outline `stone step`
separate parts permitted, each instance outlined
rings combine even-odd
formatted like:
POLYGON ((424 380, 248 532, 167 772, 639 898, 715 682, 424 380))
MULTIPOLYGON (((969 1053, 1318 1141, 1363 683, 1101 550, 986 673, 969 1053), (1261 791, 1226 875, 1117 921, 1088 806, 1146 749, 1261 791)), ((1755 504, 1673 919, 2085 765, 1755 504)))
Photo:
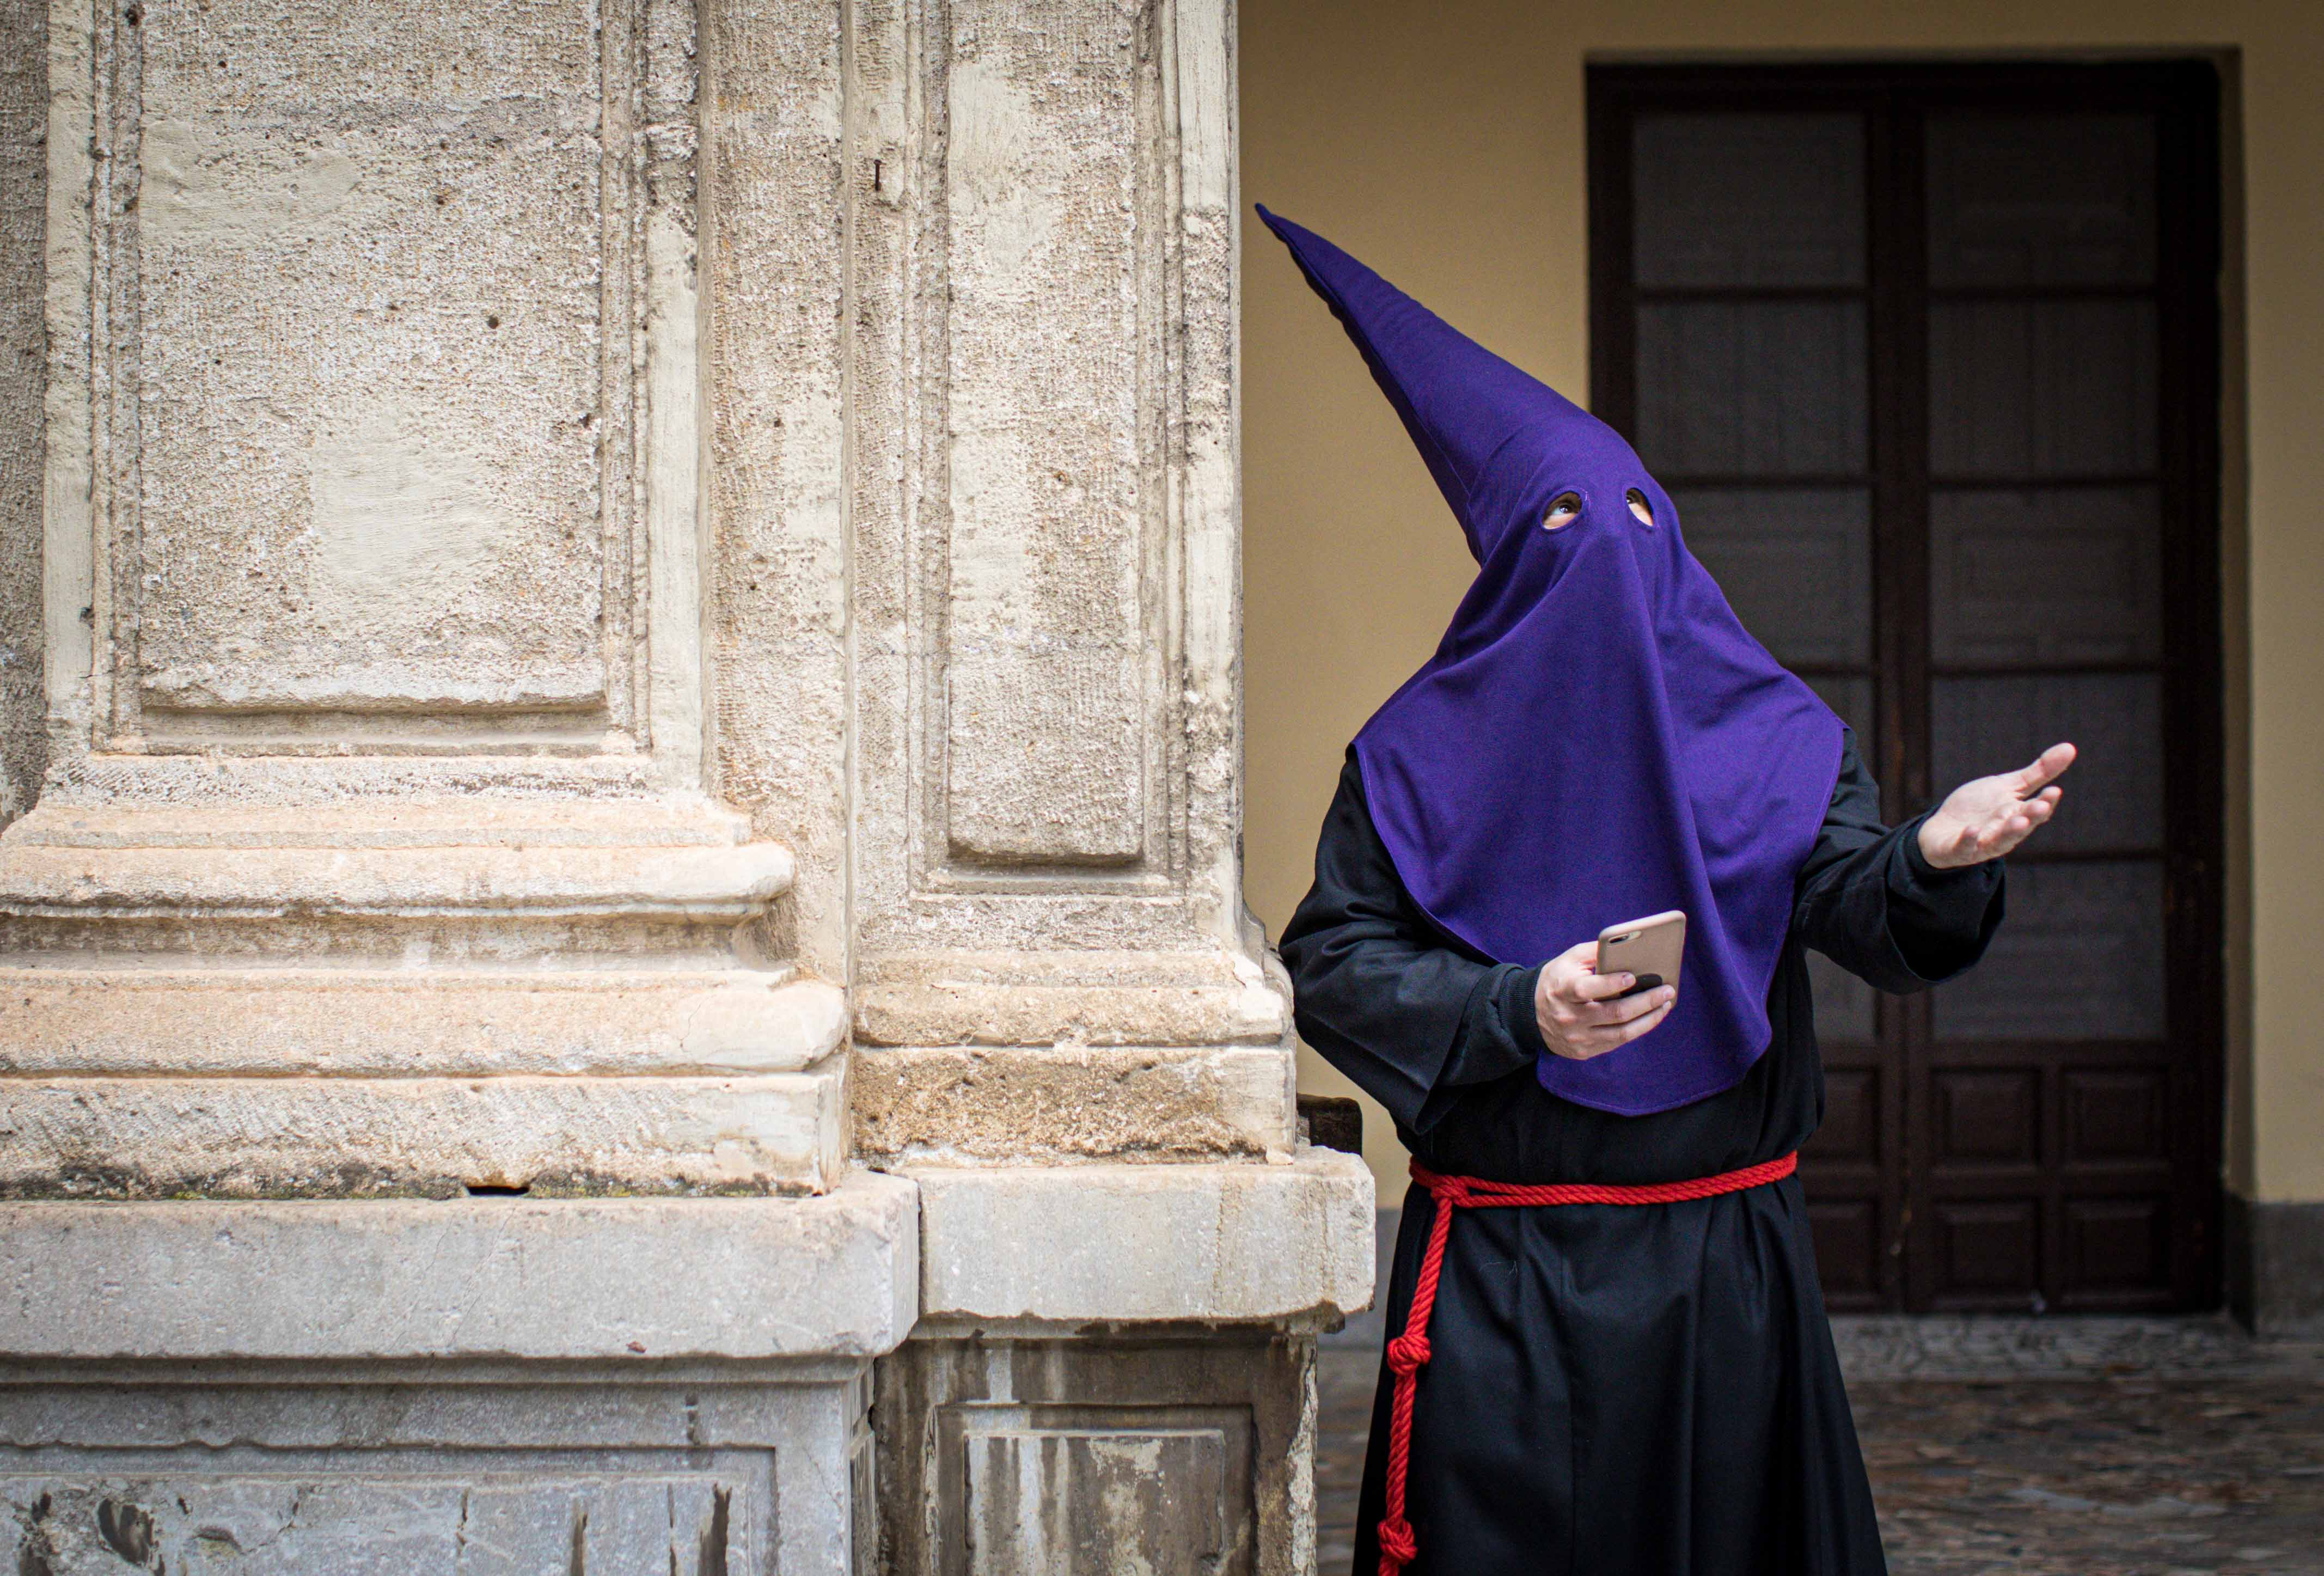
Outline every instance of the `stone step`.
POLYGON ((42 806, 0 835, 0 953, 17 962, 85 964, 120 959, 236 966, 250 962, 512 964, 585 956, 707 967, 734 964, 737 930, 790 888, 796 862, 781 844, 747 841, 747 822, 705 799, 670 801, 366 804, 284 809, 206 806, 176 812, 42 806))
MULTIPOLYGON (((905 1180, 853 1170, 816 1199, 158 1202, 130 1207, 74 1201, 0 1203, 0 1344, 13 1357, 365 1361, 425 1359, 586 1360, 650 1367, 671 1359, 878 1356, 903 1341, 918 1312, 917 1190, 905 1180)), ((429 1426, 399 1400, 387 1426, 429 1426)), ((567 1425, 580 1426, 585 1409, 565 1400, 567 1425)))
POLYGON ((528 1189, 540 1195, 823 1193, 841 1175, 845 1058, 836 1055, 799 1072, 755 1076, 228 1077, 14 1077, 0 1081, 0 1197, 97 1199, 457 1196, 469 1188, 528 1189))
POLYGON ((839 1049, 847 1029, 844 992, 821 982, 791 978, 788 969, 491 971, 287 968, 0 967, 0 1074, 366 1075, 767 1074, 804 1070, 839 1049))
POLYGON ((898 1046, 1083 1045, 1136 1046, 1287 1045, 1292 1028, 1289 981, 1274 966, 1224 945, 1179 951, 937 952, 886 956, 866 962, 855 995, 855 1037, 860 1043, 898 1046))
POLYGON ((0 1196, 33 1197, 453 1195, 475 1186, 557 1194, 810 1193, 829 1186, 843 1151, 845 1014, 843 994, 757 957, 743 935, 793 880, 790 852, 748 837, 746 820, 696 795, 654 800, 357 802, 291 808, 200 805, 164 810, 42 806, 0 839, 0 1196))

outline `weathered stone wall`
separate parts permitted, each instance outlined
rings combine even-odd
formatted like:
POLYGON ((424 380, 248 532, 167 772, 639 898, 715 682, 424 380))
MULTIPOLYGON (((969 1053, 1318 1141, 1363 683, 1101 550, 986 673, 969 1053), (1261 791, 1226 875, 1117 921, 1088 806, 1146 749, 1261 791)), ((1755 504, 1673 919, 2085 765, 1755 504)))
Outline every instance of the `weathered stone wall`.
POLYGON ((32 802, 46 758, 41 577, 42 410, 45 396, 42 251, 45 235, 48 8, 43 0, 0 0, 0 825, 32 802))
MULTIPOLYGON (((1307 1561, 1312 1336, 1369 1288, 1370 1189, 1358 1164, 1295 1141, 1287 991, 1240 907, 1231 9, 1219 0, 49 0, 43 552, 8 550, 9 615, 46 608, 46 768, 39 802, 0 835, 0 1442, 20 1447, 12 1536, 61 1573, 133 1544, 185 1566, 215 1513, 318 1569, 459 1539, 473 1505, 445 1481, 491 1449, 558 1472, 483 1507, 528 1567, 871 1571, 874 1424, 894 1474, 945 1477, 928 1540, 886 1551, 899 1576, 973 1543, 992 1571, 1148 1563, 1291 1575, 1307 1561), (281 1470, 338 1509, 293 1528, 254 1479, 281 1470), (152 1405, 198 1423, 124 1431, 152 1405), (968 1454, 916 1453, 957 1424, 968 1454), (895 1405, 866 1414, 878 1360, 895 1405), (661 1490, 667 1525, 628 1524, 661 1490)), ((40 726, 10 714, 10 764, 38 758, 40 726)))

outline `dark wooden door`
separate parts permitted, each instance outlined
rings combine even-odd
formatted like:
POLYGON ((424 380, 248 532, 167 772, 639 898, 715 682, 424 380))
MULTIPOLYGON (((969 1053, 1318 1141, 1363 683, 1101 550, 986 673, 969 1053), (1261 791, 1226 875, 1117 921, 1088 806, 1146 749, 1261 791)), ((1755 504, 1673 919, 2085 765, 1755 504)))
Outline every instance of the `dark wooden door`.
POLYGON ((2190 1308, 2216 1305, 2222 1063, 2220 640, 2218 613, 2218 80, 2205 62, 2126 65, 1592 69, 1590 76, 1593 405, 1632 439, 1676 501, 1686 536, 1747 624, 1849 722, 1899 820, 1962 779, 2021 764, 2059 737, 2082 746, 2060 818, 2010 862, 2006 924, 1980 968, 1919 997, 1884 998, 1814 960, 1830 1101, 1804 1169, 1827 1294, 1835 1309, 2069 1311, 2190 1308))

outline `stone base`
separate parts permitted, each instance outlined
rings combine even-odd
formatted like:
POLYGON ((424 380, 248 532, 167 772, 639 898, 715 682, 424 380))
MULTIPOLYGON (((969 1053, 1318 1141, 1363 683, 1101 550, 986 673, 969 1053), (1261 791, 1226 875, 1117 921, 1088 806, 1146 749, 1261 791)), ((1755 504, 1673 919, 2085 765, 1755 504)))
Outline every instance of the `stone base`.
POLYGON ((1359 1157, 1310 1147, 1279 1163, 991 1167, 915 1167, 907 1173, 919 1186, 922 1230, 920 1333, 939 1320, 964 1329, 1029 1321, 1065 1326, 1174 1322, 1216 1323, 1286 1323, 1318 1328, 1367 1305, 1374 1292, 1373 1180, 1359 1157))
POLYGON ((0 1352, 19 1359, 336 1360, 510 1358, 556 1360, 871 1357, 892 1349, 911 1327, 918 1301, 917 1194, 908 1182, 857 1172, 827 1196, 793 1199, 22 1203, 0 1207, 0 1352))
POLYGON ((1298 1576, 1314 1570, 1314 1339, 1260 1329, 1206 1332, 1179 1328, 1055 1339, 974 1335, 914 1340, 878 1365, 879 1477, 886 1576, 1031 1576, 1032 1572, 1107 1571, 1202 1572, 1208 1576, 1298 1576))
POLYGON ((779 1199, 24 1202, 0 1207, 0 1569, 61 1576, 131 1570, 247 1573, 715 1572, 981 1576, 1119 1570, 1302 1576, 1313 1561, 1314 1333, 1363 1305, 1372 1292, 1371 1178, 1356 1157, 1306 1147, 1277 1163, 921 1169, 913 1179, 852 1170, 827 1196, 779 1199))
POLYGON ((420 1572, 686 1573, 775 1572, 837 1576, 872 1569, 868 1360, 715 1365, 110 1365, 0 1369, 0 1436, 12 1451, 0 1481, 0 1570, 59 1576, 233 1571, 238 1576, 414 1576, 420 1572))
POLYGON ((2229 1192, 2225 1201, 2228 1304, 2233 1315, 2246 1327, 2260 1336, 2324 1339, 2324 1203, 2254 1203, 2229 1192))
POLYGON ((1238 1046, 1178 1047, 1080 1046, 1072 1047, 964 1046, 859 1048, 853 1053, 852 1103, 857 1155, 884 1166, 991 1162, 1021 1164, 1028 1158, 1185 1162, 1290 1153, 1296 1142, 1287 1101, 1294 1063, 1282 1047, 1238 1046))
POLYGON ((0 1197, 103 1199, 458 1197, 469 1187, 503 1188, 551 1197, 631 1194, 765 1194, 823 1191, 841 1174, 845 1057, 836 1054, 805 1071, 753 1077, 503 1076, 453 1078, 176 1077, 9 1079, 0 1132, 0 1197))
POLYGON ((1400 1226, 1400 1207, 1382 1207, 1376 1210, 1374 1294, 1370 1305, 1360 1313, 1351 1313, 1340 1329, 1324 1332, 1318 1343, 1327 1349, 1359 1349, 1377 1354, 1382 1351, 1388 1335, 1385 1316, 1385 1303, 1393 1271, 1394 1251, 1400 1226))
POLYGON ((911 1340, 879 1363, 876 1403, 885 1576, 1008 1576, 1088 1571, 1204 1572, 1207 1576, 1303 1576, 1314 1568, 1314 1336, 1370 1300, 1373 1262, 1371 1175, 1356 1156, 1304 1147, 1279 1163, 912 1168, 921 1197, 921 1318, 911 1340))
POLYGON ((58 1576, 234 1571, 238 1576, 680 1572, 844 1575, 871 1570, 870 1366, 912 1327, 919 1282, 917 1193, 908 1181, 857 1172, 824 1197, 779 1199, 31 1203, 0 1206, 0 1570, 58 1576))
POLYGON ((0 1198, 112 1199, 456 1196, 469 1187, 569 1195, 821 1193, 837 1181, 844 1151, 845 997, 744 939, 793 877, 788 850, 749 838, 748 820, 695 794, 608 801, 400 797, 338 804, 99 806, 46 801, 0 838, 0 1198))

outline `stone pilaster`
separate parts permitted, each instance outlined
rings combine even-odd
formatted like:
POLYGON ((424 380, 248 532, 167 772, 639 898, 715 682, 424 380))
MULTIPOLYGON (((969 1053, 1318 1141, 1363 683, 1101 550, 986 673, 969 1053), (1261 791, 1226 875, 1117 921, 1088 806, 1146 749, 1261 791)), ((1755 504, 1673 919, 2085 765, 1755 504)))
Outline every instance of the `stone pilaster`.
POLYGON ((529 1568, 847 1571, 868 1560, 870 1366, 917 1314, 917 1189, 847 1168, 845 975, 793 952, 799 858, 719 794, 697 254, 700 32, 692 0, 399 1, 372 5, 56 0, 49 8, 45 516, 46 780, 0 841, 0 1230, 14 1295, 0 1315, 0 1435, 17 1450, 7 1525, 21 1567, 69 1572, 123 1559, 187 1570, 236 1553, 297 1570, 475 1568, 479 1547, 529 1568))
POLYGON ((1218 0, 951 2, 854 10, 849 258, 853 631, 858 692, 854 1004, 860 1146, 887 1158, 1282 1157, 1294 1142, 1287 993, 1268 972, 1240 898, 1239 506, 1235 478, 1235 242, 1231 13, 1218 0))
POLYGON ((422 4, 311 14, 258 5, 106 6, 52 6, 46 555, 50 755, 42 802, 0 840, 0 923, 11 1010, 0 1032, 12 1118, 0 1136, 0 1192, 18 1197, 611 1191, 816 1192, 835 1181, 843 1147, 840 992, 798 976, 763 935, 796 862, 707 793, 696 361, 694 14, 676 0, 493 10, 422 4))
POLYGON ((915 1338, 880 1365, 881 1515, 896 1576, 1151 1566, 1290 1575, 1311 1565, 1313 1335, 1370 1295, 1371 1187, 1360 1163, 1297 1145, 1288 990, 1241 908, 1233 14, 1222 0, 908 0, 845 11, 838 201, 843 214, 848 626, 852 655, 853 1100, 858 1155, 922 1186, 922 1314, 915 1338))

